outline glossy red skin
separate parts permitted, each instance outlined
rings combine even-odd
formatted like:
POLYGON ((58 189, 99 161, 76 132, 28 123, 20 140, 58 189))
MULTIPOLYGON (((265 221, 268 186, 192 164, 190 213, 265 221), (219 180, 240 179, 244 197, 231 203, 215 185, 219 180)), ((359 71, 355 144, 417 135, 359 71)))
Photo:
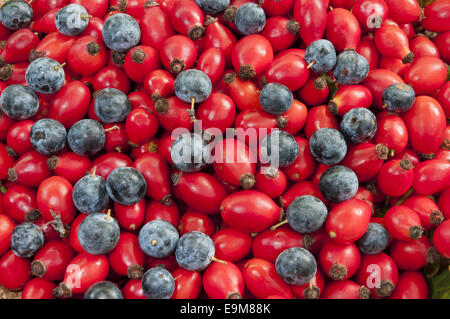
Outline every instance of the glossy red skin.
POLYGON ((419 216, 421 220, 421 223, 425 230, 429 230, 434 228, 438 225, 435 223, 440 223, 439 218, 433 222, 432 213, 440 212, 440 208, 433 200, 428 197, 424 196, 415 195, 408 198, 404 203, 402 204, 409 207, 415 211, 419 216))
POLYGON ((363 236, 366 231, 369 224, 372 213, 372 206, 365 201, 357 199, 350 199, 335 206, 329 213, 326 223, 326 230, 328 234, 333 241, 339 244, 346 244, 354 242, 363 236))
POLYGON ((179 33, 187 36, 192 27, 199 26, 203 26, 205 18, 203 12, 197 4, 193 1, 175 0, 173 7, 169 12, 170 21, 175 30, 179 33))
POLYGON ((377 144, 384 144, 390 149, 394 150, 396 154, 404 151, 407 145, 409 136, 407 126, 403 119, 399 115, 395 114, 385 113, 379 113, 377 119, 378 125, 378 129, 375 136, 375 140, 377 144))
POLYGON ((276 17, 271 17, 266 20, 266 24, 264 28, 261 32, 261 35, 268 39, 272 46, 275 53, 287 49, 292 46, 296 39, 297 32, 289 29, 290 19, 280 16, 276 17))
POLYGON ((14 157, 10 156, 6 147, 3 143, 0 143, 0 179, 2 180, 8 178, 8 170, 14 165, 14 157))
POLYGON ((254 188, 259 191, 264 193, 273 199, 277 198, 283 194, 287 186, 287 178, 285 173, 279 169, 275 169, 275 173, 272 169, 266 172, 266 167, 262 167, 258 169, 255 175, 255 180, 256 180, 254 188))
POLYGON ((124 167, 131 166, 132 161, 127 155, 120 153, 108 153, 100 156, 95 159, 91 164, 89 168, 90 172, 95 165, 96 167, 96 174, 102 177, 106 180, 113 169, 120 167, 124 167))
POLYGON ((135 161, 132 166, 142 173, 147 183, 147 195, 158 201, 161 201, 167 198, 171 193, 171 186, 170 171, 168 165, 160 155, 155 153, 150 153, 142 156, 135 161))
POLYGON ((262 75, 273 61, 273 50, 269 41, 261 35, 253 34, 254 35, 249 35, 242 38, 236 43, 232 50, 231 56, 232 64, 237 73, 243 65, 250 65, 253 69, 256 76, 262 75))
POLYGON ((156 113, 155 107, 155 103, 153 100, 145 91, 139 90, 140 91, 136 91, 129 93, 128 98, 133 109, 140 107, 145 109, 152 113, 156 113))
POLYGON ((376 48, 373 36, 363 36, 359 42, 357 48, 356 47, 356 52, 365 57, 369 64, 369 70, 373 70, 377 68, 380 59, 380 55, 376 48))
POLYGON ((339 130, 339 123, 337 119, 329 110, 328 105, 322 105, 320 106, 314 107, 309 110, 308 117, 304 128, 304 132, 308 140, 309 140, 314 133, 316 131, 320 128, 334 128, 339 130))
POLYGON ((166 258, 160 259, 155 258, 151 257, 147 257, 146 266, 146 268, 151 269, 149 268, 160 267, 165 268, 170 272, 174 271, 178 266, 178 264, 176 261, 175 257, 173 255, 166 258))
POLYGON ((26 70, 28 67, 29 63, 27 62, 22 63, 13 64, 12 67, 12 73, 10 77, 3 83, 7 85, 7 86, 15 84, 18 84, 27 85, 25 78, 25 74, 26 70))
POLYGON ((403 79, 395 73, 391 71, 382 69, 378 69, 370 71, 367 77, 362 83, 362 85, 366 86, 371 92, 373 96, 373 106, 381 109, 383 105, 382 99, 382 95, 385 89, 389 86, 396 83, 404 83, 403 79))
POLYGON ((22 299, 54 299, 52 292, 55 287, 56 289, 56 284, 50 281, 48 281, 38 278, 34 278, 27 282, 27 283, 24 287, 22 293, 22 299))
POLYGON ((20 223, 25 222, 27 218, 27 215, 37 209, 36 197, 36 193, 34 189, 25 187, 20 185, 11 185, 6 192, 2 197, 2 207, 6 215, 12 218, 15 222, 20 223))
POLYGON ((405 122, 408 128, 409 136, 409 141, 413 149, 418 152, 427 154, 436 152, 439 148, 445 136, 446 122, 446 118, 441 106, 434 98, 427 96, 418 96, 415 101, 411 109, 404 115, 405 122))
POLYGON ((359 22, 356 18, 349 10, 341 8, 337 8, 328 12, 327 23, 326 38, 333 43, 337 51, 340 52, 344 51, 346 49, 356 49, 358 45, 359 41, 361 37, 361 30, 359 22))
POLYGON ((286 209, 295 198, 300 196, 307 195, 311 195, 316 197, 323 201, 326 205, 329 202, 325 198, 321 193, 318 187, 309 181, 303 181, 293 185, 280 197, 280 201, 282 208, 286 209))
POLYGON ((12 219, 8 216, 3 214, 0 214, 0 257, 4 253, 10 248, 11 242, 11 236, 14 229, 16 225, 12 219))
POLYGON ((144 15, 146 4, 147 1, 143 0, 127 0, 126 5, 125 12, 130 15, 134 17, 136 19, 140 19, 144 15))
POLYGON ((264 298, 276 294, 291 299, 293 298, 292 292, 289 285, 280 278, 276 272, 275 265, 265 260, 257 258, 252 258, 246 262, 242 270, 245 285, 250 292, 255 296, 259 298, 264 298))
POLYGON ((390 249, 390 255, 400 269, 410 271, 422 269, 429 262, 429 258, 431 253, 432 244, 428 238, 424 236, 416 240, 405 241, 395 240, 393 242, 390 249))
POLYGON ((176 193, 177 191, 182 200, 191 208, 199 212, 209 214, 214 214, 219 213, 220 207, 223 200, 227 194, 223 186, 215 179, 211 175, 204 173, 183 173, 173 188, 176 193))
POLYGON ((1 24, 0 27, 0 39, 3 40, 7 40, 8 37, 12 32, 1 24))
POLYGON ((379 153, 377 151, 377 145, 369 143, 364 143, 353 146, 349 148, 345 157, 340 164, 341 165, 346 166, 354 171, 356 174, 360 183, 367 182, 373 180, 377 175, 383 165, 384 161, 383 159, 379 157, 379 153))
POLYGON ((346 274, 343 278, 339 278, 339 280, 346 280, 353 276, 358 270, 361 262, 361 257, 357 246, 353 243, 344 245, 338 244, 331 241, 324 244, 320 252, 319 260, 321 268, 326 275, 330 278, 336 280, 333 276, 333 272, 331 270, 334 265, 338 265, 345 268, 346 274))
POLYGON ((76 40, 73 44, 69 51, 67 60, 68 64, 72 71, 80 75, 84 76, 88 76, 93 75, 99 70, 106 65, 107 61, 107 50, 102 41, 92 36, 85 36, 76 40), (87 46, 91 43, 96 43, 100 48, 99 52, 95 54, 89 52, 87 46))
POLYGON ((412 86, 417 95, 430 94, 441 87, 446 81, 447 71, 445 64, 441 59, 434 57, 421 57, 414 60, 409 69, 405 72, 404 77, 405 82, 412 86))
POLYGON ((445 218, 446 219, 450 219, 450 187, 447 187, 441 194, 438 201, 438 205, 445 218))
POLYGON ((243 191, 229 195, 225 198, 220 207, 222 219, 230 226, 246 233, 251 233, 263 231, 275 223, 280 219, 281 210, 272 199, 263 193, 256 191, 243 191))
POLYGON ((169 15, 162 10, 159 6, 153 6, 145 9, 144 14, 141 19, 139 23, 142 35, 141 36, 141 43, 152 47, 159 51, 162 49, 164 40, 173 35, 174 31, 172 26, 170 22, 169 15))
POLYGON ((237 76, 233 73, 231 82, 225 81, 228 87, 229 93, 228 95, 232 98, 235 103, 237 108, 241 111, 254 110, 262 110, 259 100, 259 95, 257 86, 253 82, 247 81, 243 81, 237 76))
POLYGON ((295 285, 291 286, 292 291, 297 299, 309 299, 307 294, 306 294, 308 291, 311 285, 315 288, 319 288, 319 298, 321 293, 323 293, 325 286, 325 278, 320 269, 317 269, 316 273, 312 279, 311 278, 310 282, 303 285, 295 285))
POLYGON ((428 56, 429 57, 434 57, 439 58, 440 56, 438 47, 429 39, 425 36, 419 35, 420 36, 416 36, 412 41, 411 39, 410 45, 411 51, 415 54, 415 58, 424 57, 428 56))
POLYGON ((160 124, 166 131, 171 132, 178 128, 185 128, 192 131, 193 126, 188 111, 191 106, 174 96, 167 99, 168 106, 168 110, 163 113, 157 113, 160 124))
POLYGON ((427 196, 433 194, 438 193, 448 186, 449 182, 450 172, 450 163, 442 160, 436 159, 421 162, 421 163, 415 167, 413 187, 416 193, 427 196))
POLYGON ((53 176, 44 180, 39 186, 37 193, 37 200, 38 208, 41 212, 42 216, 47 220, 50 221, 54 219, 50 212, 51 209, 56 215, 60 215, 63 223, 70 224, 75 216, 76 210, 72 200, 72 195, 73 187, 67 179, 59 176, 53 176))
MULTIPOLYGON (((322 175, 330 166, 320 163, 319 163, 316 168, 316 169, 311 178, 311 180, 314 185, 314 186, 319 187, 319 185, 320 179, 322 175)), ((343 165, 346 166, 348 165, 343 165)))
POLYGON ((108 258, 104 255, 100 255, 96 256, 85 253, 81 253, 71 260, 67 267, 63 281, 72 292, 73 294, 84 293, 94 283, 105 280, 108 274, 109 266, 108 258))
POLYGON ((213 47, 219 49, 221 49, 223 53, 228 64, 230 64, 230 60, 231 52, 237 40, 234 34, 226 27, 218 21, 213 21, 212 23, 205 25, 206 29, 204 39, 205 37, 205 49, 213 47))
POLYGON ((122 291, 123 294, 125 299, 147 299, 142 289, 142 283, 141 279, 131 279, 123 286, 122 291))
POLYGON ((30 263, 29 259, 18 257, 10 250, 0 257, 0 285, 7 289, 14 290, 18 290, 22 288, 28 282, 31 277, 30 272, 30 263))
POLYGON ((397 58, 382 56, 379 63, 379 68, 389 70, 399 75, 399 76, 403 76, 408 69, 410 65, 411 64, 403 64, 402 60, 397 58))
POLYGON ((329 108, 333 113, 337 112, 336 115, 342 116, 350 110, 354 108, 369 108, 371 105, 373 100, 373 96, 370 90, 364 86, 360 85, 351 85, 349 86, 344 86, 338 90, 336 94, 330 102, 329 108))
POLYGON ((290 54, 279 58, 273 61, 267 69, 265 73, 265 76, 268 83, 275 82, 282 84, 288 87, 291 91, 295 91, 303 87, 306 83, 310 75, 310 71, 307 67, 307 64, 304 58, 294 54, 290 54))
POLYGON ((210 299, 241 299, 244 292, 244 280, 240 269, 234 264, 228 261, 224 264, 216 262, 211 263, 203 274, 203 288, 210 299))
POLYGON ((265 13, 269 16, 273 16, 277 17, 282 16, 286 16, 292 9, 294 4, 294 0, 267 0, 262 3, 261 7, 264 9, 265 13))
POLYGON ((333 281, 327 284, 322 294, 320 295, 321 299, 361 299, 360 292, 362 286, 350 280, 343 281, 333 281))
POLYGON ((192 231, 197 231, 202 232, 206 234, 211 237, 212 237, 216 230, 216 227, 214 223, 208 215, 197 212, 189 209, 182 215, 178 229, 180 232, 180 236, 192 231))
POLYGON ((175 227, 179 227, 180 218, 180 214, 177 206, 175 202, 173 202, 169 205, 163 204, 156 201, 152 201, 148 203, 146 210, 144 223, 146 223, 150 221, 159 219, 164 220, 171 223, 175 227))
POLYGON ((222 260, 234 262, 238 261, 242 259, 247 256, 251 249, 252 241, 252 237, 248 234, 239 231, 232 228, 226 228, 218 231, 212 237, 215 247, 215 257, 222 260))
POLYGON ((202 129, 205 130, 209 128, 217 128, 223 133, 227 130, 225 129, 232 127, 235 119, 236 113, 236 108, 234 103, 232 99, 227 95, 220 93, 215 93, 213 92, 210 96, 205 102, 201 103, 197 110, 196 119, 202 121, 202 129))
POLYGON ((424 10, 424 19, 421 20, 421 23, 425 29, 435 32, 445 32, 450 30, 450 23, 448 18, 450 11, 450 3, 445 0, 438 0, 426 6, 424 10))
POLYGON ((384 0, 356 0, 356 1, 352 8, 352 12, 358 20, 363 29, 373 31, 379 27, 388 16, 389 11, 388 6, 384 0), (372 22, 376 22, 375 24, 372 22))
POLYGON ((161 61, 164 67, 169 71, 175 74, 177 73, 171 68, 171 62, 175 60, 181 60, 185 65, 184 69, 189 69, 193 67, 198 53, 194 43, 188 37, 180 35, 175 35, 166 39, 163 44, 160 54, 161 61))
POLYGON ((314 41, 323 38, 326 29, 327 21, 327 13, 328 1, 322 0, 315 0, 311 1, 306 0, 294 1, 293 17, 296 21, 300 23, 301 27, 300 31, 300 35, 306 45, 308 45, 314 41))
POLYGON ((450 63, 450 31, 440 33, 434 40, 435 45, 438 47, 440 55, 442 60, 444 60, 447 64, 450 63))
POLYGON ((68 37, 57 32, 54 32, 49 34, 41 40, 35 49, 36 51, 40 52, 43 56, 51 58, 55 60, 60 63, 67 62, 68 53, 71 47, 75 40, 73 37, 68 37))
POLYGON ((288 226, 283 226, 273 230, 270 229, 260 233, 255 237, 253 238, 252 249, 252 255, 254 258, 258 258, 266 260, 274 264, 278 256, 281 252, 287 249, 295 247, 304 247, 303 239, 303 235, 300 234, 294 231, 288 226))
POLYGON ((393 207, 389 209, 384 217, 384 224, 390 235, 394 238, 400 240, 405 240, 415 239, 410 237, 410 231, 412 227, 422 227, 421 223, 420 218, 416 212, 408 207, 404 205, 399 205, 393 207))
POLYGON ((441 88, 437 97, 437 99, 441 106, 447 118, 450 118, 450 82, 446 82, 441 88))
POLYGON ((69 4, 71 2, 68 0, 36 0, 35 2, 35 6, 36 12, 39 16, 44 14, 44 13, 54 9, 58 9, 63 7, 69 4))
POLYGON ((98 17, 94 17, 90 19, 87 27, 83 33, 82 32, 81 36, 91 36, 102 41, 103 39, 102 32, 104 21, 98 17))
POLYGON ((426 280, 420 272, 403 272, 399 277, 396 289, 392 293, 389 298, 392 299, 428 299, 428 286, 426 280))
POLYGON ((72 81, 61 88, 52 99, 50 104, 48 117, 58 121, 68 129, 76 122, 84 118, 88 111, 91 99, 91 94, 88 87, 80 81, 72 81))
POLYGON ((89 14, 94 16, 97 17, 102 17, 107 13, 108 7, 108 1, 106 0, 71 0, 71 3, 74 3, 82 5, 88 12, 89 14))
MULTIPOLYGON (((2 115, 0 118, 0 141, 5 142, 9 128, 15 121, 9 118, 6 114, 2 114, 2 115)), ((2 92, 5 87, 6 89, 6 85, 2 84, 0 84, 0 91, 2 92)))
MULTIPOLYGON (((43 275, 39 276, 41 278, 48 281, 55 281, 62 280, 64 276, 65 272, 67 266, 74 256, 74 252, 72 248, 66 243, 60 240, 52 240, 45 243, 43 247, 36 253, 33 259, 33 263, 39 261, 44 267, 45 271, 43 275)), ((38 274, 32 274, 36 276, 38 274)))
POLYGON ((160 61, 158 52, 154 48, 147 46, 140 45, 129 50, 125 58, 124 65, 125 71, 130 79, 136 82, 143 82, 149 72, 158 69, 160 66, 160 61), (135 61, 132 54, 140 49, 140 52, 144 52, 145 56, 144 61, 142 62, 135 61))
POLYGON ((29 187, 38 187, 42 181, 49 177, 51 174, 48 168, 47 163, 47 157, 33 150, 34 151, 29 151, 22 155, 16 162, 12 168, 17 175, 17 180, 14 181, 21 185, 29 187))
POLYGON ((154 137, 158 130, 159 126, 158 118, 148 110, 141 107, 139 107, 132 110, 128 115, 125 122, 126 134, 128 137, 129 142, 135 145, 139 145, 145 143, 149 141, 154 137))
POLYGON ((436 228, 433 234, 433 242, 436 249, 441 255, 447 258, 450 258, 450 220, 446 220, 440 225, 436 228))
POLYGON ((129 276, 128 269, 133 266, 138 265, 144 268, 145 262, 145 255, 140 248, 137 236, 131 233, 122 232, 118 242, 114 249, 108 254, 109 262, 112 269, 118 274, 124 276, 129 276))
POLYGON ((298 145, 298 156, 294 162, 290 165, 283 169, 283 170, 287 177, 290 181, 297 182, 308 179, 314 172, 316 167, 317 163, 311 153, 310 148, 309 141, 301 137, 294 137, 298 145))
POLYGON ((382 55, 395 58, 401 59, 403 60, 411 51, 409 47, 409 40, 406 34, 403 30, 398 27, 391 25, 384 25, 375 32, 375 44, 378 51, 382 53, 382 55))
POLYGON ((11 125, 8 131, 6 140, 9 147, 13 149, 15 153, 19 156, 23 154, 28 151, 32 150, 33 148, 29 137, 30 135, 31 128, 34 123, 34 121, 27 120, 23 120, 15 123, 11 125))
POLYGON ((199 56, 197 64, 197 69, 205 73, 210 79, 213 84, 223 77, 226 62, 225 57, 220 49, 212 47, 207 49, 199 56))
POLYGON ((191 271, 186 270, 182 268, 176 268, 172 273, 173 278, 174 276, 175 282, 175 289, 171 298, 172 299, 195 299, 199 296, 202 289, 202 277, 199 272, 191 271))
POLYGON ((158 142, 159 142, 157 138, 153 138, 148 142, 140 145, 136 148, 131 148, 131 153, 134 159, 136 159, 148 153, 157 153, 158 151, 158 142))
POLYGON ((138 228, 143 224, 145 216, 146 207, 146 203, 145 199, 143 199, 136 204, 129 206, 125 206, 115 202, 114 205, 114 209, 115 217, 122 228, 129 231, 133 231, 138 228))
POLYGON ((73 184, 75 183, 84 176, 86 171, 90 168, 91 162, 88 157, 82 156, 72 152, 67 152, 57 157, 57 162, 56 167, 53 171, 55 174, 65 178, 73 184))
POLYGON ((40 41, 38 37, 28 28, 24 28, 17 31, 10 35, 4 46, 4 48, 0 55, 4 62, 9 63, 13 63, 24 62, 28 60, 29 55, 30 51, 36 48, 40 41))
POLYGON ((70 244, 74 250, 78 253, 83 253, 85 252, 80 243, 78 237, 78 230, 81 223, 88 215, 86 214, 79 214, 74 220, 71 225, 71 230, 69 234, 69 240, 70 244))
POLYGON ((262 140, 267 134, 271 132, 271 129, 275 129, 278 128, 276 117, 263 111, 257 110, 248 110, 242 112, 238 114, 236 118, 234 127, 239 130, 236 131, 237 137, 238 139, 247 143, 250 138, 245 136, 246 130, 250 128, 256 130, 257 136, 258 141, 262 140))
POLYGON ((384 0, 388 6, 389 10, 389 16, 397 22, 400 23, 410 23, 418 21, 420 17, 421 9, 417 1, 413 0, 384 0))
POLYGON ((242 179, 246 176, 250 176, 254 178, 256 170, 256 153, 248 148, 243 142, 235 139, 223 139, 214 146, 214 158, 213 167, 217 175, 226 182, 236 186, 244 186, 244 182, 242 179))
POLYGON ((384 253, 380 253, 373 255, 363 255, 361 266, 359 271, 356 276, 356 280, 359 284, 364 285, 371 290, 371 296, 376 296, 381 297, 377 291, 374 286, 375 280, 373 279, 378 279, 382 281, 388 281, 392 283, 395 288, 398 282, 398 269, 395 263, 391 257, 384 253), (377 270, 376 266, 380 267, 377 270))
POLYGON ((327 83, 323 89, 319 89, 315 87, 314 82, 321 76, 315 75, 316 76, 311 76, 304 86, 296 93, 299 99, 309 106, 316 106, 325 103, 328 98, 329 94, 329 88, 327 83))
POLYGON ((392 160, 387 162, 386 162, 380 170, 377 177, 377 184, 382 192, 389 196, 396 197, 402 196, 404 194, 409 190, 412 185, 414 176, 413 170, 412 168, 408 169, 402 168, 400 164, 401 160, 392 160))
POLYGON ((101 90, 105 88, 115 88, 122 91, 126 94, 130 91, 130 82, 125 72, 121 69, 115 66, 106 66, 98 71, 95 76, 92 82, 93 87, 95 91, 101 90))
POLYGON ((122 123, 116 124, 113 123, 109 124, 105 124, 104 126, 106 138, 104 149, 107 152, 126 152, 129 148, 129 144, 127 134, 125 130, 125 125, 122 123))

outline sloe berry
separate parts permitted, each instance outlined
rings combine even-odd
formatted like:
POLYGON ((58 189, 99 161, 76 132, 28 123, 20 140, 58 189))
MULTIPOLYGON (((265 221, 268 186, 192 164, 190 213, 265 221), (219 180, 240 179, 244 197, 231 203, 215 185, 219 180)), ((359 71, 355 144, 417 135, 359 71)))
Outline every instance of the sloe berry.
POLYGON ((143 226, 139 233, 139 245, 143 252, 147 255, 156 258, 165 258, 172 254, 176 247, 179 237, 177 229, 170 223, 164 220, 154 220, 149 222, 143 226))

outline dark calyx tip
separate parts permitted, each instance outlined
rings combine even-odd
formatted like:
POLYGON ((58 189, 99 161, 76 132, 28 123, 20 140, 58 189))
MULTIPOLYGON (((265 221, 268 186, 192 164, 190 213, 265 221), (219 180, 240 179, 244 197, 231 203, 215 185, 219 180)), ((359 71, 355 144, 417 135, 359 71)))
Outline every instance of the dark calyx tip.
POLYGON ((188 36, 190 39, 194 41, 199 39, 203 37, 205 33, 205 27, 199 25, 197 26, 193 26, 188 32, 188 36))
POLYGON ((223 18, 227 21, 233 23, 234 23, 235 19, 235 16, 238 9, 236 6, 230 6, 224 11, 223 18))
POLYGON ((343 265, 341 265, 337 263, 336 263, 334 264, 333 264, 329 271, 329 276, 334 280, 343 280, 347 275, 347 268, 343 265))
POLYGON ((388 159, 389 152, 389 148, 386 145, 382 144, 377 144, 375 148, 376 153, 379 159, 386 160, 388 159))
POLYGON ((424 231, 424 229, 420 226, 416 225, 409 227, 409 237, 412 239, 417 239, 421 238, 424 231))
POLYGON ((55 288, 54 288, 52 292, 54 297, 58 298, 65 297, 63 298, 68 298, 72 297, 72 291, 65 283, 61 283, 60 285, 55 288))
POLYGON ((125 12, 127 7, 127 0, 118 0, 117 4, 118 6, 120 11, 125 12))
POLYGON ((151 97, 154 102, 156 102, 161 98, 163 97, 159 94, 157 93, 153 93, 151 97))
POLYGON ((204 25, 207 26, 219 20, 217 19, 219 18, 215 18, 209 15, 207 15, 205 19, 205 21, 204 25))
POLYGON ((236 77, 236 73, 232 72, 233 73, 227 73, 224 77, 224 82, 228 84, 232 83, 235 79, 236 77))
POLYGON ((12 182, 16 182, 18 178, 18 175, 15 169, 13 168, 9 168, 8 171, 8 180, 12 182))
POLYGON ((29 56, 29 61, 30 63, 39 58, 44 57, 45 53, 41 51, 31 50, 29 56))
POLYGON ((6 64, 0 68, 0 80, 4 81, 8 80, 11 76, 13 72, 13 66, 10 64, 6 64))
POLYGON ((246 64, 241 66, 238 73, 239 78, 243 80, 244 81, 249 81, 253 79, 256 75, 256 73, 254 69, 251 65, 246 64))
MULTIPOLYGON (((327 84, 327 82, 325 78, 321 76, 320 75, 313 83, 314 87, 318 90, 322 90, 326 88, 327 84)), ((330 103, 332 103, 331 101, 330 103)))
POLYGON ((228 294, 226 299, 242 299, 242 297, 240 293, 238 292, 232 292, 234 293, 230 293, 228 294))
POLYGON ((296 35, 300 30, 300 24, 296 21, 292 19, 288 23, 288 30, 292 35, 296 35))
POLYGON ((94 41, 91 41, 87 46, 87 50, 90 55, 95 56, 101 51, 101 48, 99 44, 94 41))
POLYGON ((127 270, 127 274, 130 279, 139 279, 143 276, 144 272, 144 268, 141 266, 137 264, 130 266, 127 270))
POLYGON ((379 288, 376 288, 376 290, 377 294, 381 297, 386 297, 390 296, 395 287, 393 283, 390 281, 386 280, 382 280, 379 288))
POLYGON ((444 217, 441 211, 437 210, 432 210, 431 214, 430 215, 430 223, 436 226, 440 225, 444 220, 444 217))
POLYGON ((57 168, 58 164, 58 157, 55 155, 54 155, 49 158, 48 157, 47 164, 49 170, 53 170, 57 168))
POLYGON ((34 222, 38 220, 41 215, 41 212, 37 209, 31 209, 25 216, 25 220, 29 222, 34 222))
POLYGON ((403 158, 400 162, 400 167, 405 170, 410 170, 414 168, 414 167, 411 161, 405 158, 403 158))
POLYGON ((169 104, 167 99, 163 98, 160 98, 156 101, 155 106, 155 110, 160 114, 164 114, 168 111, 169 107, 169 104))
POLYGON ((319 299, 320 295, 320 288, 313 286, 312 287, 308 287, 303 291, 303 295, 305 299, 319 299))
POLYGON ((410 63, 414 61, 414 54, 415 53, 411 52, 409 53, 402 59, 402 63, 405 64, 406 64, 410 63))
POLYGON ((185 66, 185 62, 183 60, 177 59, 175 59, 171 61, 170 66, 171 72, 176 75, 177 74, 184 70, 185 66))
POLYGON ((367 287, 363 286, 361 286, 360 291, 360 299, 369 299, 370 297, 370 291, 367 287))
POLYGON ((338 107, 336 103, 334 101, 330 101, 328 105, 328 108, 331 114, 336 115, 337 115, 338 111, 338 107))
POLYGON ((288 119, 286 117, 279 115, 281 116, 277 116, 276 120, 278 127, 278 128, 282 129, 286 127, 288 123, 288 119))
POLYGON ((139 49, 135 51, 131 54, 132 61, 135 63, 142 64, 144 62, 147 55, 146 54, 143 50, 139 49))
POLYGON ((254 175, 252 174, 245 174, 241 177, 240 182, 240 184, 243 189, 248 190, 253 188, 255 184, 256 181, 254 175))
POLYGON ((41 278, 45 275, 46 271, 46 267, 45 266, 41 261, 37 260, 31 263, 31 274, 34 276, 41 278))
POLYGON ((167 206, 171 206, 173 202, 172 196, 173 195, 169 194, 165 196, 161 199, 160 203, 165 205, 167 206))
POLYGON ((115 51, 112 51, 112 53, 111 58, 113 63, 118 66, 122 66, 124 63, 126 55, 126 53, 119 52, 115 51))
POLYGON ((303 238, 304 247, 308 250, 310 250, 313 245, 314 245, 315 241, 315 239, 311 236, 309 234, 305 234, 303 238))

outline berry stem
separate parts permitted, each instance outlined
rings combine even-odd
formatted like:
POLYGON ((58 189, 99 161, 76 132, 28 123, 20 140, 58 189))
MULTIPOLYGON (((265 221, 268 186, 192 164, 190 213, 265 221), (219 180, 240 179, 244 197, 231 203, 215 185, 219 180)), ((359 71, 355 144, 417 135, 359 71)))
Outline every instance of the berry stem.
POLYGON ((283 225, 288 223, 288 220, 286 219, 273 226, 271 228, 272 231, 276 230, 278 228, 283 225))

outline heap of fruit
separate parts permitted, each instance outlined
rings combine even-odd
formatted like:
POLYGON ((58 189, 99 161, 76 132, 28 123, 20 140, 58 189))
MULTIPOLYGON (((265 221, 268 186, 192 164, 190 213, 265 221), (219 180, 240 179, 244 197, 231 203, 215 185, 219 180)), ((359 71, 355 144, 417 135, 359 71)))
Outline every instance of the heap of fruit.
POLYGON ((343 298, 450 298, 450 125, 450 83, 447 79, 450 60, 450 0, 263 0, 5 0, 0 7, 0 90, 1 94, 0 141, 0 284, 7 297, 19 290, 22 298, 234 298, 338 299, 343 298))

